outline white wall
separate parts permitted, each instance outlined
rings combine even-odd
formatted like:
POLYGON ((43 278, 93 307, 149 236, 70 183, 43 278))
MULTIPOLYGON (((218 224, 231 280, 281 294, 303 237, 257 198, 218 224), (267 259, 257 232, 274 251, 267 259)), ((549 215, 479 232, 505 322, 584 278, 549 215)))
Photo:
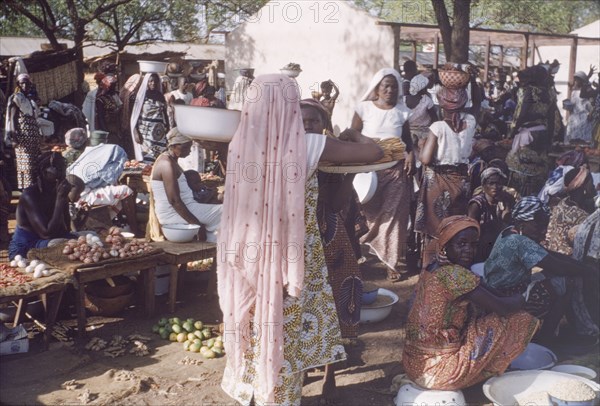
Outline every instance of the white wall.
MULTIPOLYGON (((570 81, 572 84, 573 78, 568 77, 569 72, 570 46, 544 46, 538 48, 541 56, 541 61, 545 62, 548 59, 551 63, 555 58, 559 61, 561 65, 559 70, 555 77, 557 91, 561 93, 558 96, 558 105, 562 110, 562 100, 567 99, 568 85, 570 81)), ((600 45, 584 45, 577 47, 577 54, 575 71, 583 71, 587 74, 591 64, 600 69, 600 45)), ((594 38, 600 38, 600 19, 593 23, 572 32, 571 34, 576 34, 583 37, 594 38)), ((592 78, 592 80, 598 81, 597 73, 592 78)), ((566 115, 566 110, 561 111, 564 118, 566 115)), ((540 61, 536 54, 536 63, 540 61)))
POLYGON ((339 86, 340 94, 333 116, 333 124, 343 129, 349 126, 357 102, 366 89, 373 75, 381 68, 393 66, 393 34, 390 27, 375 25, 376 19, 342 1, 282 1, 270 2, 254 16, 227 35, 225 66, 229 90, 238 74, 237 69, 245 67, 255 68, 255 76, 268 73, 278 73, 280 68, 291 62, 300 64, 303 71, 297 79, 303 98, 310 98, 312 90, 319 90, 320 81, 331 79, 339 86))

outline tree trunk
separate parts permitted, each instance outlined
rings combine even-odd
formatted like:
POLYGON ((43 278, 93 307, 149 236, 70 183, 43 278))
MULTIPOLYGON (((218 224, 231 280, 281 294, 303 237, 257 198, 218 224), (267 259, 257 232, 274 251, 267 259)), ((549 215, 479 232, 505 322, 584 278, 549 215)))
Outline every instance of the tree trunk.
POLYGON ((444 51, 447 62, 451 60, 452 42, 452 27, 450 23, 447 11, 444 0, 431 0, 434 11, 438 24, 444 47, 444 51))
POLYGON ((470 34, 469 19, 470 21, 470 8, 471 0, 454 0, 454 24, 452 30, 452 35, 451 39, 452 45, 450 61, 457 63, 468 63, 468 57, 470 34))

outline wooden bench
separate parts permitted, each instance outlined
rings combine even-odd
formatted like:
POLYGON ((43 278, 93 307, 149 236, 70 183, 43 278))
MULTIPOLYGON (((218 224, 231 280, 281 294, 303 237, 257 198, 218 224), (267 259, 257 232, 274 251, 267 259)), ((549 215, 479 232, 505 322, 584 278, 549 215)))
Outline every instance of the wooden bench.
POLYGON ((216 291, 216 263, 217 245, 214 243, 194 241, 186 243, 176 243, 168 241, 163 241, 159 242, 152 242, 151 245, 164 251, 164 255, 161 260, 161 264, 165 265, 169 265, 169 310, 172 314, 175 310, 177 294, 177 289, 180 269, 180 265, 187 265, 188 262, 212 258, 214 258, 209 281, 209 291, 216 291))
POLYGON ((144 303, 146 315, 151 318, 154 314, 155 308, 155 268, 163 259, 164 254, 161 251, 153 254, 138 257, 123 259, 123 261, 112 262, 101 265, 97 267, 89 267, 80 269, 76 269, 73 275, 74 285, 77 291, 77 298, 76 302, 78 323, 78 336, 82 338, 85 334, 85 329, 87 322, 85 308, 85 284, 91 282, 132 272, 140 271, 143 283, 144 293, 144 303))

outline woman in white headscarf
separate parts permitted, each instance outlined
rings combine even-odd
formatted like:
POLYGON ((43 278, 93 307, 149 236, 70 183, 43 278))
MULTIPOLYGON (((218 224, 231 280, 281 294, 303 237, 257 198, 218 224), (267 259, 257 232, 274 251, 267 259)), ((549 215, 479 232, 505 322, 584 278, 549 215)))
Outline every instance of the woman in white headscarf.
POLYGON ((161 153, 165 151, 167 144, 166 135, 169 129, 169 124, 166 101, 162 92, 162 87, 160 77, 155 73, 147 73, 144 78, 137 94, 133 110, 130 121, 131 131, 134 143, 135 158, 139 161, 145 161, 151 163, 155 161, 161 153))
POLYGON ((351 127, 368 137, 384 139, 395 137, 401 139, 406 145, 405 159, 401 160, 394 167, 377 172, 378 185, 374 197, 363 206, 369 228, 369 232, 361 238, 361 243, 368 245, 370 249, 388 268, 388 279, 393 280, 400 280, 400 275, 397 268, 405 257, 408 238, 408 226, 412 189, 412 174, 414 170, 414 161, 413 146, 408 119, 410 115, 410 111, 403 102, 401 88, 402 78, 396 70, 389 68, 379 70, 372 80, 368 88, 356 108, 351 127))
POLYGON ((41 153, 40 148, 42 137, 37 119, 37 107, 34 101, 30 100, 27 95, 31 92, 33 85, 28 74, 23 73, 17 76, 17 86, 14 93, 9 97, 7 107, 5 127, 5 142, 14 146, 16 157, 18 188, 23 189, 27 188, 35 182, 36 176, 37 161, 41 153))
POLYGON ((573 90, 571 96, 571 100, 573 107, 568 120, 565 139, 566 142, 577 140, 590 142, 592 139, 592 124, 591 113, 593 109, 592 100, 581 97, 582 88, 589 85, 588 75, 584 71, 579 71, 575 73, 573 81, 573 90))
POLYGON ((405 96, 406 106, 411 110, 411 114, 409 118, 409 124, 415 150, 415 154, 418 158, 418 153, 424 144, 429 133, 429 126, 435 121, 437 121, 437 116, 435 110, 435 106, 431 97, 428 92, 431 83, 429 78, 423 74, 418 74, 410 80, 409 94, 405 96))

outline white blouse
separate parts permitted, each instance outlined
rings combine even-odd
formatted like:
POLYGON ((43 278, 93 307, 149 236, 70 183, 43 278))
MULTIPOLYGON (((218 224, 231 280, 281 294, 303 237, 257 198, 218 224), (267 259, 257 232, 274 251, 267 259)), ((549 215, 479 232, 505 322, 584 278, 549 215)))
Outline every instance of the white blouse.
POLYGON ((402 134, 402 129, 404 124, 408 119, 411 114, 411 112, 405 104, 401 103, 396 104, 393 108, 388 110, 382 109, 376 106, 373 101, 362 101, 357 106, 355 110, 363 122, 363 128, 361 132, 367 137, 385 139, 395 137, 400 138, 402 134))
POLYGON ((431 124, 430 129, 437 138, 436 164, 441 165, 450 165, 467 164, 472 151, 473 142, 476 126, 475 118, 471 114, 461 113, 461 119, 466 122, 466 127, 459 133, 454 132, 445 121, 438 121, 431 124))

